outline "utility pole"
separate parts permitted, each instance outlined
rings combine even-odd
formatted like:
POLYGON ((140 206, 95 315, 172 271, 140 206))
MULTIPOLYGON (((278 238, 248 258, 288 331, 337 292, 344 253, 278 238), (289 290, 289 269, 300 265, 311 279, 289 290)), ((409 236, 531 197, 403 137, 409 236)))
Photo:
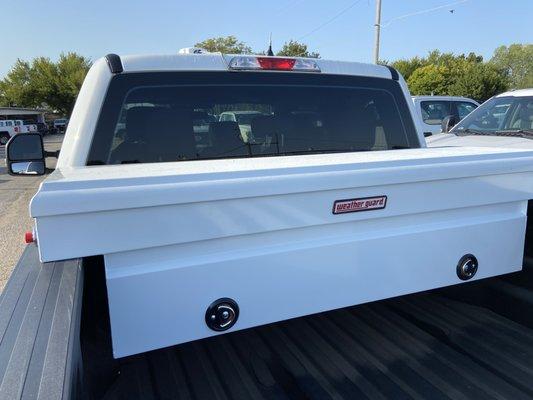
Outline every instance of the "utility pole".
POLYGON ((374 57, 374 62, 376 65, 379 61, 379 48, 380 44, 381 12, 381 0, 376 0, 376 8, 375 25, 374 23, 375 29, 375 36, 374 57))

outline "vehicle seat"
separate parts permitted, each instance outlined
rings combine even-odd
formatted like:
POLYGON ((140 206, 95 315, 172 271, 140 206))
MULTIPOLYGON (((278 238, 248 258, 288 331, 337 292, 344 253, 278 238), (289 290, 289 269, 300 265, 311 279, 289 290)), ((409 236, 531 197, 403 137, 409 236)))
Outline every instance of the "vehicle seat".
POLYGON ((533 103, 530 103, 526 105, 524 104, 522 107, 520 111, 520 117, 519 115, 520 120, 518 129, 529 130, 533 129, 533 103))
POLYGON ((151 138, 148 142, 148 151, 154 162, 167 162, 197 159, 198 158, 193 129, 193 118, 190 112, 164 108, 160 108, 156 112, 149 116, 152 128, 151 138))
POLYGON ((250 155, 249 146, 244 143, 242 139, 240 130, 237 122, 231 121, 221 121, 219 122, 212 122, 209 126, 209 132, 212 143, 211 147, 205 149, 201 154, 202 158, 222 158, 236 156, 245 156, 250 155))
POLYGON ((284 118, 286 125, 286 133, 283 138, 283 152, 292 152, 318 150, 324 150, 331 147, 329 140, 326 140, 324 133, 324 129, 316 126, 315 117, 308 114, 290 114, 284 118))
POLYGON ((331 137, 330 144, 330 148, 338 150, 347 150, 368 151, 372 150, 376 142, 376 122, 374 114, 368 110, 361 110, 360 112, 349 114, 343 114, 334 116, 330 121, 329 128, 331 137))
POLYGON ((197 158, 192 119, 189 113, 164 108, 148 107, 134 107, 127 112, 125 140, 112 153, 112 163, 141 163, 164 162, 193 159, 197 158))
POLYGON ((127 110, 126 119, 126 127, 124 137, 124 141, 117 146, 111 153, 110 160, 110 164, 136 163, 147 162, 145 158, 146 157, 145 150, 146 139, 149 133, 149 117, 154 111, 155 107, 134 107, 127 110))
POLYGON ((274 115, 262 115, 254 118, 251 124, 251 131, 253 135, 255 143, 251 145, 251 150, 253 154, 278 154, 278 149, 280 133, 279 121, 274 115))

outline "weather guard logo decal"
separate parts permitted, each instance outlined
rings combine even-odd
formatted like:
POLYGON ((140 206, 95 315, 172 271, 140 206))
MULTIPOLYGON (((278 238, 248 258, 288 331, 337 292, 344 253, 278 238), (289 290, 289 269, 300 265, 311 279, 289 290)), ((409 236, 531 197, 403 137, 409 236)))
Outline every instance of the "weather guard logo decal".
POLYGON ((353 212, 375 210, 382 209, 386 208, 387 196, 377 196, 375 197, 368 197, 364 198, 352 199, 338 200, 334 202, 333 207, 333 214, 338 214, 349 213, 353 212))

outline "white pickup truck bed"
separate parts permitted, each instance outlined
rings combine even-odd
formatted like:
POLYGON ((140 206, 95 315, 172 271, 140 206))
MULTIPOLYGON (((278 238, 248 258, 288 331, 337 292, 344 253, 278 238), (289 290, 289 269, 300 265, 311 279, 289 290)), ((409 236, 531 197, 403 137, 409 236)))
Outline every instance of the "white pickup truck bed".
MULTIPOLYGON (((426 148, 404 79, 390 67, 315 59, 212 54, 128 57, 111 54, 93 63, 78 97, 55 172, 44 181, 30 206, 37 246, 30 245, 0 301, 0 392, 15 398, 45 398, 50 387, 55 397, 118 398, 454 398, 530 398, 530 330, 532 227, 526 219, 533 211, 533 151, 490 148, 426 148), (515 272, 497 291, 483 281, 458 285, 458 303, 433 295, 361 305, 365 303, 515 272), (246 136, 236 122, 216 119, 224 111, 258 111, 246 136), (498 311, 498 316, 473 304, 498 311)), ((37 174, 46 172, 41 136, 16 134, 7 147, 7 165, 11 174, 37 174)))
POLYGON ((459 283, 456 268, 461 257, 471 253, 480 261, 475 280, 522 269, 527 200, 533 197, 533 152, 475 148, 437 148, 376 152, 226 160, 83 168, 62 168, 45 181, 30 207, 35 219, 42 261, 99 255, 104 255, 115 356, 123 356, 218 334, 205 326, 204 313, 210 302, 227 296, 237 302, 241 312, 235 330, 356 304, 459 283), (387 196, 385 208, 342 214, 331 213, 335 201, 387 196))
POLYGON ((532 269, 503 278, 495 278, 444 290, 407 296, 366 305, 310 316, 154 351, 117 360, 112 360, 104 277, 100 268, 101 258, 39 264, 35 245, 31 245, 26 250, 9 283, 0 297, 0 395, 10 399, 193 399, 204 400, 238 398, 245 399, 489 399, 529 399, 533 394, 530 360, 533 353, 533 320, 529 311, 533 304, 532 269))

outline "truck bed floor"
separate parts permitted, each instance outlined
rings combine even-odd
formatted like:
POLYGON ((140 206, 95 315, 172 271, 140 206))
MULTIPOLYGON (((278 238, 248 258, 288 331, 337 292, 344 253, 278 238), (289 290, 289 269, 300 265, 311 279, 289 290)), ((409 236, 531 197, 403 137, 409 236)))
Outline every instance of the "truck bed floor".
POLYGON ((120 373, 106 395, 106 399, 401 399, 529 399, 533 397, 533 330, 482 307, 450 299, 437 292, 404 297, 297 319, 172 347, 120 360, 120 373))

